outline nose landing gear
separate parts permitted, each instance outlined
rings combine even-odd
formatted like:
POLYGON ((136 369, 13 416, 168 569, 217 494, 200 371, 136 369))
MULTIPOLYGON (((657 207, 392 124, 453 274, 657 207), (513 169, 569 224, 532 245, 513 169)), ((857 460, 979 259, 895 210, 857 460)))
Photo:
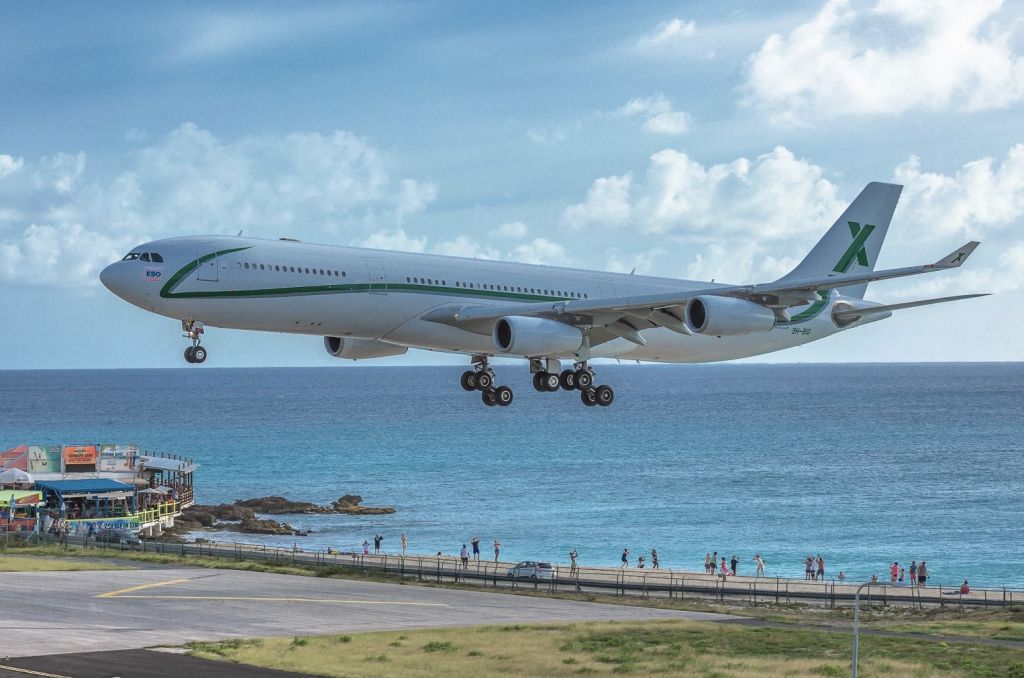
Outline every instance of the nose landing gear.
POLYGON ((204 331, 203 323, 193 320, 182 321, 182 328, 185 333, 184 336, 192 341, 192 346, 186 348, 184 352, 185 362, 196 364, 202 363, 206 360, 208 353, 206 349, 201 346, 201 336, 204 331))

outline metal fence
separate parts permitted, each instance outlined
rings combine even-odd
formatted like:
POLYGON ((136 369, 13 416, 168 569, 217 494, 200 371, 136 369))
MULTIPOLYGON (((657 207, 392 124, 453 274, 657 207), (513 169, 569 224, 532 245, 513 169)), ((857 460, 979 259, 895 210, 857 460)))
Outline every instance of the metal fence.
MULTIPOLYGON (((240 542, 171 543, 144 540, 141 545, 111 544, 74 536, 61 540, 50 535, 6 535, 0 540, 4 547, 39 544, 141 552, 187 557, 196 556, 237 561, 251 561, 310 567, 325 574, 344 571, 375 575, 415 578, 419 581, 555 593, 586 593, 647 598, 696 599, 754 605, 808 603, 831 607, 852 606, 858 584, 832 580, 816 582, 795 579, 739 576, 725 578, 708 574, 670 570, 555 566, 550 577, 535 578, 509 576, 515 563, 471 560, 464 565, 459 558, 449 556, 343 553, 285 548, 240 542)), ((921 588, 881 584, 866 586, 861 598, 863 604, 880 606, 935 607, 955 606, 1011 607, 1024 604, 1024 591, 1007 588, 972 589, 969 594, 961 594, 959 589, 939 586, 921 588)))

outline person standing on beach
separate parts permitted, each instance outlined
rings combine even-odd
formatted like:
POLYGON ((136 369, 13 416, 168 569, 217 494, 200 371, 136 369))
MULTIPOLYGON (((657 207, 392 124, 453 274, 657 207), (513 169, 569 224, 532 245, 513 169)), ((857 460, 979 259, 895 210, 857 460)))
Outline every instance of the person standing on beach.
POLYGON ((571 566, 570 569, 570 575, 577 573, 577 552, 574 547, 569 554, 571 566))
POLYGON ((728 568, 728 566, 724 555, 721 559, 720 575, 724 581, 725 578, 731 574, 728 568))
POLYGON ((922 561, 918 568, 918 585, 922 588, 926 587, 926 582, 928 575, 925 561, 922 561))
POLYGON ((756 565, 756 577, 763 577, 765 573, 764 568, 765 568, 765 564, 763 560, 759 554, 755 554, 754 561, 756 565))
POLYGON ((822 556, 818 553, 817 560, 817 579, 824 582, 825 576, 825 562, 822 556))
POLYGON ((480 559, 480 549, 479 547, 480 541, 478 537, 474 536, 471 541, 472 551, 474 560, 479 561, 480 559))
POLYGON ((730 570, 732 575, 736 576, 738 572, 739 561, 736 555, 732 555, 730 562, 730 570))
POLYGON ((898 577, 899 569, 898 561, 894 561, 890 569, 890 577, 891 583, 896 583, 898 577))
POLYGON ((814 574, 813 557, 808 555, 805 561, 805 580, 814 580, 814 574))
POLYGON ((408 544, 408 540, 406 534, 402 533, 400 539, 402 552, 403 558, 406 554, 408 544))
POLYGON ((645 559, 643 555, 638 556, 638 563, 637 565, 638 569, 644 569, 645 565, 645 559))
POLYGON ((912 560, 910 568, 910 579, 909 581, 911 586, 917 586, 918 566, 916 560, 912 560))
POLYGON ((493 544, 494 554, 494 560, 496 564, 499 560, 499 557, 501 544, 498 540, 494 540, 493 544))
POLYGON ((718 556, 717 551, 715 551, 712 556, 710 567, 710 574, 715 575, 717 566, 718 556))
POLYGON ((652 569, 660 569, 659 564, 658 555, 656 549, 652 548, 651 555, 652 569))
POLYGON ((899 569, 898 580, 898 584, 902 586, 904 583, 905 572, 905 568, 901 566, 899 569))
POLYGON ((706 553, 704 565, 705 572, 711 574, 711 562, 712 562, 710 553, 706 553))
POLYGON ((383 537, 380 533, 375 534, 374 541, 374 553, 379 555, 383 537))
POLYGON ((364 539, 363 546, 363 554, 364 556, 369 554, 369 543, 368 541, 364 539))
POLYGON ((468 569, 469 554, 468 553, 466 544, 463 544, 460 553, 460 557, 462 564, 463 569, 468 569))
POLYGON ((628 567, 629 561, 629 549, 625 547, 621 556, 621 567, 624 568, 628 567))

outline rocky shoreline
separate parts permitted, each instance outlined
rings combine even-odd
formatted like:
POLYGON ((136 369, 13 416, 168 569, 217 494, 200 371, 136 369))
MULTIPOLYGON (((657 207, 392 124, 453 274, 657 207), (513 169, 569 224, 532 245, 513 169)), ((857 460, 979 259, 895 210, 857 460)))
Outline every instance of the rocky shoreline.
POLYGON ((306 536, 309 532, 296 528, 288 523, 266 518, 259 518, 257 514, 272 515, 321 514, 380 515, 395 513, 395 508, 388 506, 377 507, 363 506, 361 495, 344 495, 329 505, 320 505, 309 502, 293 501, 281 496, 272 496, 236 501, 232 504, 202 505, 198 503, 187 508, 176 518, 174 527, 164 531, 163 539, 167 541, 184 541, 184 534, 201 531, 229 531, 242 533, 293 536, 306 536))

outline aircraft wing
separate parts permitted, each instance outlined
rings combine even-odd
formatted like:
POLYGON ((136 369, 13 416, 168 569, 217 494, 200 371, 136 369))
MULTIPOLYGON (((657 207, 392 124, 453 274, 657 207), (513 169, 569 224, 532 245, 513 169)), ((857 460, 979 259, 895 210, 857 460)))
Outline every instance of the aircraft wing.
POLYGON ((490 333, 492 323, 503 316, 512 315, 550 318, 574 325, 605 328, 610 334, 605 341, 619 336, 641 345, 646 343, 639 332, 654 327, 663 327, 684 334, 692 334, 684 320, 685 305, 693 298, 706 295, 742 298, 776 310, 781 317, 788 318, 787 308, 804 305, 819 299, 818 291, 883 280, 957 268, 970 256, 979 243, 972 241, 934 263, 902 268, 801 279, 781 279, 771 283, 744 285, 719 285, 694 290, 623 297, 559 300, 515 305, 484 304, 446 305, 432 310, 421 316, 424 320, 452 325, 483 334, 490 333))
POLYGON ((854 320, 860 317, 874 314, 887 313, 898 310, 979 297, 988 296, 988 293, 975 293, 907 302, 885 305, 877 305, 855 308, 848 310, 836 311, 833 315, 838 320, 854 320))

